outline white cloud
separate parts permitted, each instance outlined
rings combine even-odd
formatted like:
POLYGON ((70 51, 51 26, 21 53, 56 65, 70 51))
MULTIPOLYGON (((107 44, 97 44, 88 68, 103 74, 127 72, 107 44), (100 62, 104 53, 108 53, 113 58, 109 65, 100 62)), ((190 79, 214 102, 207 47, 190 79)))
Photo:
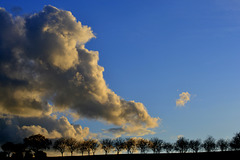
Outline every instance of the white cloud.
POLYGON ((190 93, 186 92, 183 92, 180 94, 179 95, 180 98, 176 100, 176 105, 177 107, 181 107, 185 106, 186 103, 190 101, 190 97, 191 97, 190 93))

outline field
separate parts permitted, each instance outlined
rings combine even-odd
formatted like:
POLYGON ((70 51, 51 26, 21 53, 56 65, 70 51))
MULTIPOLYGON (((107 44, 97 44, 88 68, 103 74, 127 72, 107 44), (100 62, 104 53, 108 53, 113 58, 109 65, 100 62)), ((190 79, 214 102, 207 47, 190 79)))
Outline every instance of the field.
POLYGON ((47 160, 102 160, 100 159, 109 160, 218 160, 222 159, 221 160, 239 159, 240 155, 240 151, 229 151, 225 152, 217 152, 205 153, 207 152, 199 153, 174 153, 168 154, 164 153, 160 154, 130 154, 110 155, 103 155, 87 156, 83 156, 63 157, 48 157, 47 160))

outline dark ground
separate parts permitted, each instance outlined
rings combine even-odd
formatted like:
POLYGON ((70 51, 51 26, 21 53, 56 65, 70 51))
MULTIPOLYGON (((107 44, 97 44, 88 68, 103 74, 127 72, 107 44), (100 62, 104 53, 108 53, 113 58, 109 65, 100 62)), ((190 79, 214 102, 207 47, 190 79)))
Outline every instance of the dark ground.
POLYGON ((107 160, 236 160, 234 159, 239 160, 240 158, 240 151, 228 151, 226 152, 217 152, 205 153, 207 152, 201 153, 175 153, 167 154, 163 153, 159 154, 130 154, 110 155, 103 155, 87 156, 83 156, 63 157, 48 157, 47 160, 102 160, 100 159, 107 160))

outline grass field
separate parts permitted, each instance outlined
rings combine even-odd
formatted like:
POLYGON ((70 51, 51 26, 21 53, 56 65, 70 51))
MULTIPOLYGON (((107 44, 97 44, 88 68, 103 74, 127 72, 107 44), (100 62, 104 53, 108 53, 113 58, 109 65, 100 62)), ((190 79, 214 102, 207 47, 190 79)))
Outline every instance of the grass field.
POLYGON ((110 155, 105 155, 85 156, 76 156, 70 157, 72 156, 66 157, 48 157, 47 160, 102 160, 100 159, 109 160, 225 160, 236 159, 236 160, 240 158, 240 151, 228 151, 226 152, 215 152, 205 153, 207 152, 199 153, 172 153, 168 154, 164 153, 160 154, 130 154, 110 155))

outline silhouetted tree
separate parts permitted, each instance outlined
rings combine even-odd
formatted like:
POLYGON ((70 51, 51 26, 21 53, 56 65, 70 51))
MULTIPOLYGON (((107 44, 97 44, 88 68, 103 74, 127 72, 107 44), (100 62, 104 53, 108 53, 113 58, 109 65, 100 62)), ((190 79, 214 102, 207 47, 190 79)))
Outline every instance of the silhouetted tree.
POLYGON ((154 153, 160 153, 163 148, 163 144, 164 144, 163 140, 160 139, 156 137, 152 138, 149 140, 149 147, 153 152, 154 153))
POLYGON ((215 139, 211 136, 208 136, 204 142, 203 143, 203 148, 206 150, 204 151, 210 152, 214 151, 216 147, 215 139))
POLYGON ((227 150, 229 145, 228 141, 224 139, 219 139, 217 142, 217 146, 222 152, 227 150))
POLYGON ((53 149, 54 147, 54 149, 59 151, 62 155, 63 158, 63 154, 67 149, 67 142, 66 138, 61 138, 57 140, 54 142, 53 149))
POLYGON ((40 160, 45 160, 47 156, 47 154, 46 153, 42 151, 38 151, 35 155, 35 159, 40 160))
POLYGON ((114 140, 113 141, 113 145, 117 152, 117 154, 120 154, 118 153, 125 149, 125 140, 122 138, 120 137, 114 140))
POLYGON ((91 141, 90 140, 86 140, 84 141, 86 149, 86 150, 88 153, 88 155, 90 155, 91 149, 91 141))
POLYGON ((107 138, 108 139, 102 139, 101 142, 101 146, 103 150, 104 150, 106 155, 113 149, 113 141, 112 140, 107 138))
POLYGON ((25 160, 29 160, 33 159, 33 155, 31 151, 27 150, 26 152, 25 150, 25 154, 24 158, 25 160))
POLYGON ((163 144, 163 150, 164 148, 166 152, 169 153, 174 149, 174 148, 173 144, 172 144, 168 142, 167 142, 163 144))
POLYGON ((10 154, 13 152, 14 148, 14 144, 11 142, 8 142, 4 143, 1 147, 3 151, 7 153, 7 157, 10 157, 10 154))
POLYGON ((94 156, 96 150, 97 150, 100 145, 98 141, 93 139, 87 139, 89 140, 85 140, 84 143, 85 148, 88 153, 89 156, 91 152, 91 150, 94 156))
POLYGON ((33 135, 27 138, 24 138, 24 143, 28 148, 36 153, 41 150, 49 149, 51 144, 52 144, 50 140, 44 137, 43 135, 37 134, 38 135, 33 135))
POLYGON ((149 148, 149 141, 145 139, 141 138, 137 140, 137 144, 136 145, 138 149, 139 149, 141 153, 145 153, 149 148))
POLYGON ((240 149, 240 131, 238 134, 237 132, 230 142, 230 146, 232 150, 236 150, 235 151, 240 149))
POLYGON ((69 151, 70 151, 72 157, 74 151, 76 150, 78 146, 77 145, 77 140, 73 138, 67 138, 66 140, 66 144, 69 151))
POLYGON ((175 150, 180 152, 181 153, 186 153, 188 151, 189 147, 189 140, 183 137, 182 137, 178 139, 175 144, 175 150))
POLYGON ((136 139, 134 138, 126 138, 125 143, 126 151, 127 149, 128 154, 132 154, 136 149, 136 139))
POLYGON ((13 159, 17 159, 18 160, 23 159, 23 152, 25 152, 26 146, 24 144, 20 143, 16 144, 14 144, 13 150, 14 154, 12 156, 13 159))
POLYGON ((87 149, 86 144, 84 140, 81 141, 77 143, 77 149, 82 153, 82 157, 84 153, 87 149))
POLYGON ((7 153, 5 152, 0 152, 0 159, 3 160, 1 159, 5 160, 7 157, 7 153))
POLYGON ((190 140, 189 144, 189 148, 194 152, 197 153, 201 148, 201 140, 199 139, 195 140, 190 140))
POLYGON ((91 139, 87 141, 90 141, 90 148, 92 151, 92 152, 94 156, 97 149, 98 149, 100 145, 98 141, 99 140, 93 139, 91 139))

